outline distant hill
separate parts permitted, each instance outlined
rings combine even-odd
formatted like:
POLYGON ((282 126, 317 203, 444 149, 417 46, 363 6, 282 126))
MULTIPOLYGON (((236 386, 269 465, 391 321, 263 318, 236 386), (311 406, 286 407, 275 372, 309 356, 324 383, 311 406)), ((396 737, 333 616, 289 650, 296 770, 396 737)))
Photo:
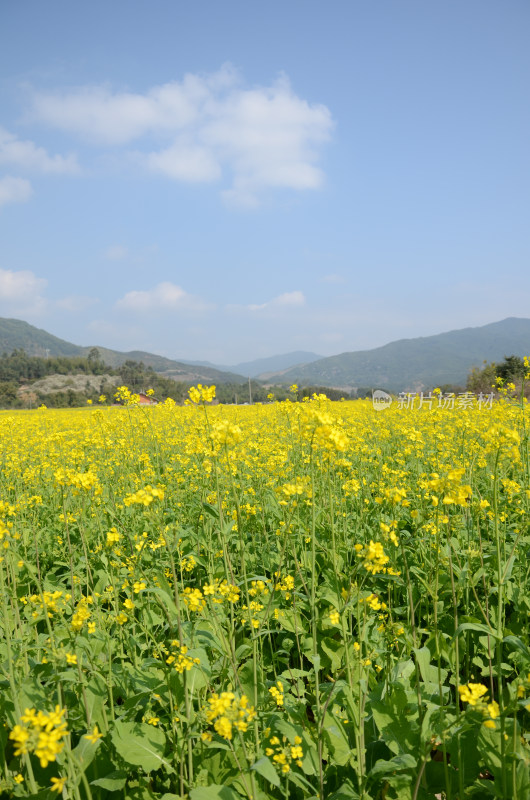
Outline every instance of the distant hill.
POLYGON ((50 355, 57 356, 83 356, 85 349, 56 337, 21 320, 0 318, 0 353, 10 353, 16 349, 22 349, 29 355, 43 357, 50 355))
MULTIPOLYGON (((190 365, 147 352, 141 351, 120 352, 102 347, 97 347, 102 360, 111 367, 118 367, 129 360, 142 362, 147 366, 151 366, 156 372, 165 377, 188 383, 240 383, 245 380, 245 376, 219 370, 211 367, 190 365)), ((41 357, 56 356, 87 356, 93 346, 79 346, 56 337, 44 330, 35 327, 21 320, 0 318, 0 353, 10 353, 16 349, 23 349, 28 355, 41 357)))
POLYGON ((313 362, 322 358, 321 356, 311 352, 303 351, 295 351, 285 354, 262 358, 251 361, 239 363, 230 368, 234 371, 252 378, 260 378, 269 373, 276 372, 313 362))
MULTIPOLYGON (((318 358, 315 354, 301 351, 240 364, 228 371, 212 366, 176 361, 144 351, 121 352, 97 346, 101 359, 111 367, 118 367, 129 360, 142 362, 162 376, 187 383, 243 383, 248 376, 257 377, 270 383, 336 387, 344 390, 357 387, 371 387, 396 391, 416 390, 446 384, 465 385, 471 367, 481 367, 484 361, 501 362, 506 355, 530 356, 530 318, 509 318, 502 321, 479 327, 456 330, 433 336, 399 340, 375 349, 346 353, 326 358, 318 358), (308 363, 313 356, 317 359, 308 363)), ((20 320, 0 318, 0 353, 23 349, 31 356, 87 356, 92 347, 72 344, 20 320)))
POLYGON ((183 359, 182 363, 213 367, 219 370, 232 372, 248 377, 261 379, 265 379, 269 373, 275 373, 280 371, 312 362, 322 358, 321 356, 311 352, 305 351, 295 351, 290 353, 257 359, 229 366, 225 365, 216 365, 206 361, 200 361, 194 362, 183 359))
POLYGON ((433 336, 399 340, 371 350, 344 353, 319 360, 301 367, 296 367, 268 376, 269 382, 311 384, 343 388, 364 387, 380 388, 395 392, 431 388, 445 384, 465 385, 468 373, 473 366, 481 366, 484 361, 502 361, 505 355, 530 355, 530 319, 511 318, 479 327, 456 330, 433 336))

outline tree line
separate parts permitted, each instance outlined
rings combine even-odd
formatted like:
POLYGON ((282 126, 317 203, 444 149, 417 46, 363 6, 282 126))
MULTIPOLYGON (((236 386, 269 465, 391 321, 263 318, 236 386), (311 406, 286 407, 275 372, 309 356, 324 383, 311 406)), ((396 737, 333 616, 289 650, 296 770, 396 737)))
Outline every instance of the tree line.
MULTIPOLYGON (((518 394, 525 382, 525 377, 529 372, 529 368, 525 364, 523 358, 515 355, 504 356, 503 361, 498 363, 489 363, 485 362, 481 368, 476 367, 471 370, 467 382, 467 390, 477 393, 482 392, 487 394, 494 388, 498 391, 504 388, 513 386, 512 392, 518 394)), ((527 398, 530 393, 530 380, 525 385, 525 394, 527 398)))
MULTIPOLYGON (((54 356, 47 358, 28 355, 22 348, 0 355, 0 408, 33 408, 43 404, 49 407, 76 407, 99 403, 113 404, 117 384, 126 385, 134 394, 152 389, 156 399, 160 401, 170 398, 181 405, 188 396, 189 382, 180 382, 156 373, 152 367, 130 359, 115 369, 103 361, 97 348, 92 348, 87 356, 54 356), (76 377, 87 376, 84 386, 79 388, 79 380, 72 380, 70 385, 59 390, 43 391, 34 385, 36 381, 55 375, 76 377), (98 376, 102 379, 98 382, 88 380, 89 376, 98 376)), ((301 387, 295 396, 287 387, 266 387, 255 381, 250 382, 217 384, 216 393, 218 401, 225 404, 265 403, 272 400, 301 399, 314 393, 325 394, 330 400, 339 400, 345 395, 342 391, 318 386, 301 387)))

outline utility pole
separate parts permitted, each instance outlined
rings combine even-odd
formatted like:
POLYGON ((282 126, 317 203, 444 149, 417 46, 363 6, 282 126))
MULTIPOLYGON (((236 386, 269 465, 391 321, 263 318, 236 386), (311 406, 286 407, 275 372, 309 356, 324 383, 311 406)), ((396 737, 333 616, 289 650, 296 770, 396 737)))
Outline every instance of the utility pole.
POLYGON ((252 397, 251 386, 251 382, 250 375, 248 379, 249 389, 249 404, 252 405, 252 397))

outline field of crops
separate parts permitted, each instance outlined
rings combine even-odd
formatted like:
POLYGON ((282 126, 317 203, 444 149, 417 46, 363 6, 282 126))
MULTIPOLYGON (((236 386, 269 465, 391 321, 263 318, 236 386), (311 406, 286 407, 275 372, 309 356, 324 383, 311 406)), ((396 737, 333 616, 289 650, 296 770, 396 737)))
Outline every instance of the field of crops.
POLYGON ((444 798, 530 798, 530 502, 528 406, 499 400, 490 408, 390 408, 378 413, 367 400, 331 403, 324 398, 241 407, 210 405, 212 390, 192 389, 194 404, 179 408, 170 400, 160 406, 0 412, 2 467, 0 477, 0 793, 2 797, 193 800, 283 799, 378 800, 444 798))

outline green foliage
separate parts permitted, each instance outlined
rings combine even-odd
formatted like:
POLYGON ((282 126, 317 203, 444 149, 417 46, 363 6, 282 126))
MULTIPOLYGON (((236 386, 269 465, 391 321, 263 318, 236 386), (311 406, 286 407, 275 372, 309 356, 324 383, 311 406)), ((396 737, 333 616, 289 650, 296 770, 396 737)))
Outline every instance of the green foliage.
POLYGON ((163 731, 151 725, 142 723, 126 722, 118 720, 113 727, 112 736, 112 742, 117 752, 127 764, 140 767, 147 773, 162 767, 167 771, 173 771, 171 765, 164 757, 166 746, 166 738, 163 731))
POLYGON ((498 372, 498 365, 494 363, 487 364, 486 361, 482 369, 474 366, 468 376, 466 386, 467 390, 476 393, 480 393, 487 394, 491 392, 495 382, 498 372))
POLYGON ((514 381, 520 382, 523 378, 527 371, 523 359, 515 355, 505 356, 503 362, 497 365, 497 375, 506 382, 510 381, 514 381))
MULTIPOLYGON (((515 394, 519 394, 524 383, 528 368, 525 366, 523 358, 515 355, 505 356, 503 360, 497 363, 484 363, 482 369, 474 367, 468 376, 467 385, 467 389, 476 393, 481 392, 485 394, 493 390, 497 391, 508 384, 513 384, 515 394)), ((528 398, 529 392, 529 387, 527 383, 526 388, 526 395, 528 398)))

